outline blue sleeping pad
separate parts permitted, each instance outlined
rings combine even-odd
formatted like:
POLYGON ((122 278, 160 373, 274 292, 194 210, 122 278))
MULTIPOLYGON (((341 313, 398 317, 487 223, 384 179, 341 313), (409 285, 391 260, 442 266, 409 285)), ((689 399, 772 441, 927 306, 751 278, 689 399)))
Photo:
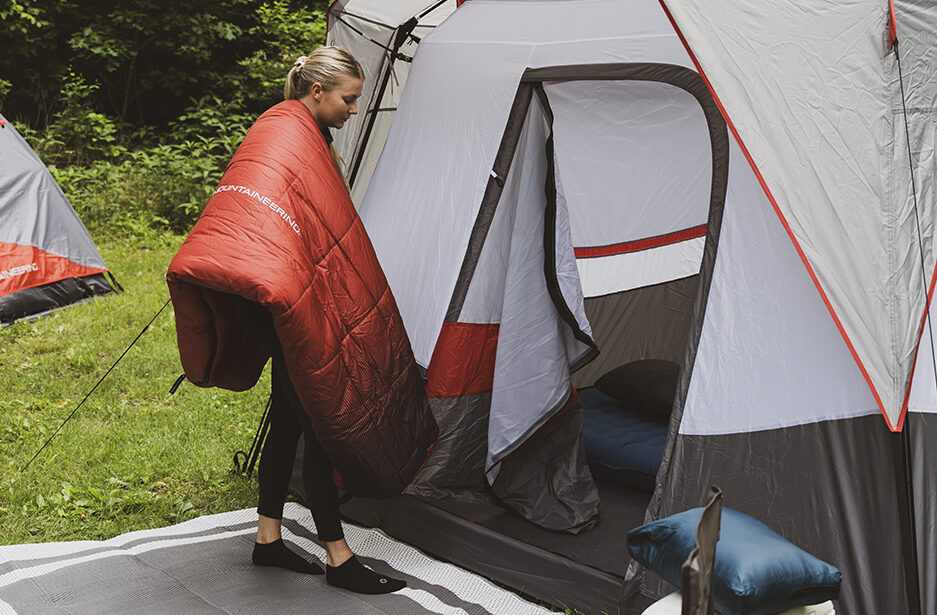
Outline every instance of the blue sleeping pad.
POLYGON ((579 398, 584 410, 583 438, 587 457, 595 475, 626 486, 645 491, 652 492, 664 450, 669 425, 662 420, 626 407, 616 399, 607 396, 592 387, 579 392, 579 398))

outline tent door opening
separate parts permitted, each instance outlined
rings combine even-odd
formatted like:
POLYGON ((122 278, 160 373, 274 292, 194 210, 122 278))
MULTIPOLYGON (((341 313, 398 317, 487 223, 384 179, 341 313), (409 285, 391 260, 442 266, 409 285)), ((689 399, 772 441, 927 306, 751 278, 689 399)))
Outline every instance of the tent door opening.
MULTIPOLYGON (((514 104, 526 107, 524 117, 510 119, 504 142, 516 131, 507 177, 494 199, 499 208, 509 209, 514 234, 501 262, 515 263, 523 239, 518 227, 543 244, 541 262, 527 254, 521 265, 511 264, 499 286, 506 298, 499 314, 500 332, 489 427, 489 467, 504 459, 512 460, 511 476, 496 475, 492 485, 499 498, 536 523, 522 508, 524 498, 499 493, 499 481, 519 486, 525 462, 514 463, 509 438, 521 444, 561 410, 576 390, 583 405, 585 449, 598 495, 599 524, 568 541, 559 541, 521 524, 502 523, 501 531, 603 571, 623 577, 628 564, 621 554, 617 537, 642 522, 671 429, 669 418, 637 407, 637 424, 608 425, 609 408, 604 409, 601 425, 590 425, 595 380, 613 369, 635 360, 657 359, 679 366, 682 382, 673 381, 674 396, 685 393, 693 363, 714 257, 726 188, 728 148, 725 126, 698 75, 680 66, 642 64, 595 67, 566 67, 528 71, 514 104), (603 459, 592 448, 625 450, 624 461, 603 459), (531 298, 548 292, 549 306, 531 298), (532 269, 542 265, 543 277, 535 281, 532 269), (590 432, 601 434, 603 442, 589 442, 590 432), (535 392, 533 372, 544 375, 535 392), (530 333, 536 330, 540 344, 530 344, 530 333)), ((498 213, 493 215, 490 240, 498 244, 498 213)), ((584 488, 568 485, 566 490, 589 502, 584 488)), ((591 483, 571 462, 567 473, 591 483)))
POLYGON ((594 604, 615 604, 629 564, 623 534, 643 522, 653 487, 643 490, 616 483, 590 472, 581 438, 584 412, 574 401, 605 371, 636 358, 666 358, 682 365, 671 423, 664 436, 665 447, 672 444, 696 351, 715 255, 727 182, 729 145, 725 124, 698 75, 687 68, 658 64, 613 64, 528 69, 519 83, 492 167, 476 170, 488 177, 427 372, 429 397, 441 431, 432 455, 404 497, 390 502, 352 500, 342 509, 354 519, 379 519, 389 530, 432 549, 455 550, 482 568, 490 561, 509 561, 518 588, 544 583, 594 604))

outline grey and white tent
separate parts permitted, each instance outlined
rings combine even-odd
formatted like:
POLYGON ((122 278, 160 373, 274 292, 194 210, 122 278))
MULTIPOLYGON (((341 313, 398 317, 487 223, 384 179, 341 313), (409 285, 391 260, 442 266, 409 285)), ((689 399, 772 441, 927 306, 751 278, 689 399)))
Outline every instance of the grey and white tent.
POLYGON ((90 235, 47 168, 12 125, 0 115, 0 325, 7 325, 19 319, 43 314, 53 309, 78 302, 94 296, 111 292, 119 287, 109 272, 90 235))
POLYGON ((327 44, 346 48, 361 64, 366 76, 365 87, 359 100, 359 114, 349 119, 341 131, 335 131, 335 144, 344 158, 352 198, 356 206, 360 204, 386 139, 416 48, 422 38, 453 12, 458 0, 336 0, 329 6, 328 17, 327 44))
POLYGON ((591 612, 631 611, 666 591, 655 577, 627 564, 624 530, 699 504, 711 483, 723 488, 726 506, 748 513, 842 571, 844 582, 838 613, 937 613, 937 473, 933 448, 937 403, 931 329, 923 314, 933 288, 937 111, 937 7, 932 2, 863 0, 811 4, 639 0, 469 1, 420 43, 387 141, 360 210, 403 316, 417 361, 427 369, 428 389, 441 431, 440 441, 408 495, 388 503, 351 501, 345 513, 364 519, 375 514, 387 532, 547 601, 591 612), (683 366, 653 496, 640 494, 591 478, 577 433, 584 420, 573 395, 613 367, 641 358, 672 359, 683 366), (541 526, 578 532, 575 536, 543 531, 493 505, 496 499, 541 526))

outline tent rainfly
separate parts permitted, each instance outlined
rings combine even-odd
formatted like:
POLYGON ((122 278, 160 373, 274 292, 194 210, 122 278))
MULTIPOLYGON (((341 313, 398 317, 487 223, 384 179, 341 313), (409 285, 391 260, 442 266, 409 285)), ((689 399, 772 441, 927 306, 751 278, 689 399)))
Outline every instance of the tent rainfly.
POLYGON ((342 130, 334 132, 335 144, 344 157, 353 203, 360 205, 385 141, 418 44, 434 28, 453 12, 457 4, 455 0, 337 0, 329 6, 327 43, 347 49, 361 64, 366 76, 365 87, 358 102, 359 113, 348 120, 342 130))
POLYGON ((44 164, 10 123, 0 115, 0 325, 5 326, 19 319, 41 315, 54 309, 113 291, 120 288, 109 272, 93 241, 76 213, 44 164))
MULTIPOLYGON (((619 0, 468 1, 422 39, 381 155, 360 209, 403 316, 418 362, 427 369, 428 391, 442 433, 430 459, 406 496, 387 502, 351 500, 345 514, 373 522, 376 511, 387 532, 536 597, 589 612, 632 612, 668 591, 655 576, 628 564, 623 535, 629 527, 699 505, 711 484, 723 488, 725 505, 750 515, 841 570, 844 581, 838 613, 937 613, 937 458, 930 443, 937 437, 937 394, 930 322, 925 317, 935 278, 937 83, 936 4, 917 0, 857 0, 800 7, 785 3, 619 0), (652 496, 593 477, 583 458, 582 434, 591 416, 578 402, 599 376, 628 361, 649 358, 675 361, 682 367, 652 496)), ((399 24, 358 12, 359 21, 399 24)))

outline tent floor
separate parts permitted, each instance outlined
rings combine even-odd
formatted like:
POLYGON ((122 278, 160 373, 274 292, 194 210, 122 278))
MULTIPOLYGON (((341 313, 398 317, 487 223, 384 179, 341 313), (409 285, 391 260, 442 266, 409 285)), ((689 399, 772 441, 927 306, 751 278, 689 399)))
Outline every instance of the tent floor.
POLYGON ((551 552, 563 555, 580 563, 623 578, 631 561, 627 551, 625 535, 628 531, 643 524, 646 509, 650 501, 651 494, 597 480, 600 496, 600 520, 596 527, 577 535, 546 530, 532 524, 515 515, 504 512, 483 522, 484 526, 490 529, 551 552))
POLYGON ((381 528, 386 532, 435 556, 472 570, 541 600, 559 606, 570 606, 584 613, 617 612, 621 584, 630 561, 627 551, 625 535, 629 530, 642 524, 651 495, 597 480, 600 496, 600 523, 594 528, 576 535, 545 530, 496 505, 429 500, 406 496, 390 500, 352 499, 342 507, 343 515, 362 525, 381 528))
MULTIPOLYGON (((134 532, 103 541, 64 542, 0 546, 0 614, 9 615, 18 613, 151 614, 247 615, 261 613, 358 613, 372 615, 549 615, 549 611, 460 568, 430 558, 409 546, 393 540, 378 530, 344 524, 345 535, 359 559, 379 572, 407 580, 408 587, 389 595, 363 596, 329 586, 322 575, 305 575, 274 568, 262 568, 249 563, 256 526, 256 509, 246 509, 197 518, 174 526, 134 532)), ((323 563, 325 553, 315 533, 315 527, 307 509, 291 502, 284 511, 284 538, 305 557, 323 563)))

